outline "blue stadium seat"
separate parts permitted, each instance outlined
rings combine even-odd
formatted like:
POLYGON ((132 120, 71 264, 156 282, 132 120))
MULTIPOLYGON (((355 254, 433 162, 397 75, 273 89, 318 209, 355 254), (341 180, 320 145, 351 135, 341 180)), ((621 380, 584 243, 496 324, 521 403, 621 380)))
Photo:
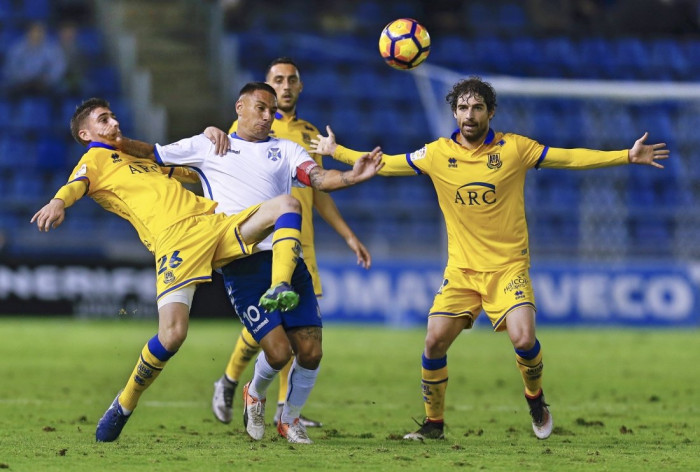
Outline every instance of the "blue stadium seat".
POLYGON ((637 217, 632 218, 630 222, 630 233, 639 251, 656 253, 665 251, 668 251, 672 240, 671 229, 668 223, 664 218, 660 216, 644 214, 637 217))
POLYGON ((25 97, 20 99, 16 106, 14 111, 13 128, 23 132, 36 132, 40 133, 47 132, 54 126, 52 106, 50 99, 42 97, 25 97))
POLYGON ((37 165, 40 169, 50 171, 60 171, 58 170, 68 171, 67 158, 68 147, 65 139, 61 139, 49 136, 39 137, 37 144, 37 165))
POLYGON ((671 39, 655 39, 651 41, 649 62, 650 67, 654 70, 665 71, 665 76, 679 80, 683 80, 691 62, 686 56, 679 42, 671 39))
POLYGON ((376 100, 383 97, 384 89, 390 85, 390 81, 383 81, 379 75, 371 69, 364 68, 348 74, 346 78, 346 84, 345 95, 359 99, 376 100))
POLYGON ((4 237, 9 239, 16 231, 20 223, 19 219, 16 213, 10 211, 0 210, 0 236, 4 236, 4 237))
POLYGON ((24 169, 33 168, 36 164, 36 147, 33 142, 19 136, 10 134, 0 137, 0 168, 17 169, 24 169))
POLYGON ((80 51, 87 56, 94 60, 103 53, 103 39, 102 35, 98 29, 90 27, 81 27, 78 31, 76 40, 80 51))
POLYGON ((88 71, 87 76, 91 95, 111 98, 114 97, 119 96, 121 90, 119 76, 116 67, 108 65, 91 67, 88 71))
POLYGON ((11 125, 13 120, 13 116, 11 104, 5 100, 0 100, 0 131, 7 130, 11 125))
POLYGON ((10 192, 13 201, 26 202, 31 202, 47 200, 50 198, 49 193, 54 193, 49 189, 44 189, 43 183, 37 173, 21 172, 16 172, 9 182, 10 192))
POLYGON ((70 97, 68 98, 64 98, 58 106, 55 125, 56 125, 56 129, 63 130, 68 130, 69 128, 70 121, 75 111, 82 101, 79 97, 70 97))
POLYGON ((468 3, 466 15, 469 23, 469 30, 474 32, 478 36, 486 34, 492 34, 499 29, 497 21, 498 19, 498 4, 494 2, 485 2, 473 1, 468 3))
POLYGON ((648 69, 649 71, 648 61, 649 61, 647 49, 642 40, 635 38, 624 38, 616 40, 613 44, 615 52, 614 53, 618 66, 612 79, 642 79, 649 78, 648 69))
POLYGON ((390 70, 388 75, 382 75, 375 77, 375 83, 380 89, 382 98, 384 98, 398 102, 404 102, 409 98, 416 96, 417 92, 416 84, 411 74, 403 73, 394 73, 390 70))
POLYGON ((614 77, 617 67, 616 61, 617 59, 612 48, 610 41, 602 38, 594 37, 589 38, 581 38, 578 42, 576 49, 577 54, 571 58, 570 66, 573 70, 577 78, 591 78, 600 79, 614 77))
POLYGON ((305 94, 305 98, 311 95, 319 98, 330 99, 344 96, 344 87, 341 79, 338 73, 333 70, 327 69, 323 69, 320 71, 313 71, 305 72, 302 78, 304 84, 305 94))
MULTIPOLYGON (((133 130, 133 115, 130 104, 126 99, 120 97, 110 98, 109 101, 110 108, 119 122, 122 133, 127 136, 132 134, 133 130)), ((64 127, 61 129, 68 129, 64 127)))
POLYGON ((522 34, 528 29, 529 25, 527 15, 522 5, 515 2, 508 2, 500 5, 498 9, 498 23, 504 32, 508 35, 513 36, 522 34))
POLYGON ((557 38, 547 38, 544 42, 541 54, 548 59, 547 67, 552 71, 556 71, 555 76, 574 77, 580 77, 580 69, 586 67, 579 63, 576 47, 573 41, 565 37, 559 37, 557 38))
POLYGON ((116 215, 111 215, 101 212, 98 216, 94 216, 91 218, 106 237, 122 239, 129 238, 137 239, 137 233, 131 224, 122 218, 116 217, 116 215))
POLYGON ((688 66, 684 72, 683 77, 686 80, 700 81, 700 61, 698 61, 694 58, 700 57, 700 39, 688 39, 682 43, 682 48, 684 55, 687 60, 688 66))
POLYGON ((452 35, 432 39, 430 55, 428 60, 432 63, 445 67, 459 70, 463 70, 467 65, 471 65, 472 61, 466 52, 475 49, 469 46, 469 41, 460 36, 452 35))
MULTIPOLYGON (((12 0, 0 0, 0 24, 8 24, 13 21, 15 16, 14 13, 13 3, 12 0)), ((4 42, 2 44, 4 45, 9 44, 4 42)))
POLYGON ((532 118, 535 124, 535 128, 531 137, 542 143, 550 146, 561 147, 558 143, 560 136, 562 123, 557 115, 549 108, 543 106, 533 109, 532 118))
POLYGON ((540 77, 559 76, 559 70, 558 61, 551 61, 546 55, 542 54, 543 43, 529 36, 516 36, 510 42, 510 47, 512 54, 512 62, 511 67, 523 75, 540 77))
POLYGON ((336 134, 341 133, 345 135, 347 139, 339 142, 354 142, 354 135, 359 134, 361 135, 372 132, 372 126, 369 122, 368 116, 363 116, 360 112, 357 107, 351 106, 345 106, 341 107, 334 107, 331 113, 331 120, 329 124, 336 134))

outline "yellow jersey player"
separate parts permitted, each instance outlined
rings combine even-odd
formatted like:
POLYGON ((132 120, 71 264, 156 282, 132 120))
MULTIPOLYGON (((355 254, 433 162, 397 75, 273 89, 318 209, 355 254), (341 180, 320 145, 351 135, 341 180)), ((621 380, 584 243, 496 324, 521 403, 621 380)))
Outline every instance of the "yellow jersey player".
MULTIPOLYGON (((356 255, 358 264, 366 268, 370 268, 371 262, 370 254, 341 216, 331 196, 327 193, 308 187, 293 187, 291 193, 302 205, 302 224, 301 241, 303 257, 311 276, 316 296, 322 297, 322 288, 315 253, 313 219, 313 207, 317 210, 323 219, 345 240, 349 247, 356 255)), ((313 137, 317 136, 319 132, 317 128, 308 122, 297 117, 296 105, 303 86, 297 65, 291 58, 281 57, 272 61, 266 70, 266 82, 274 88, 277 94, 278 108, 271 130, 271 135, 283 139, 289 139, 308 150, 313 137)), ((222 377, 215 382, 212 403, 212 409, 216 418, 223 423, 229 423, 232 419, 233 399, 238 380, 249 363, 261 348, 244 326, 222 377)), ((291 359, 279 374, 280 381, 277 408, 273 421, 276 426, 282 413, 287 393, 288 376, 292 363, 291 359)), ((307 427, 320 427, 321 423, 301 415, 299 420, 307 427)), ((238 121, 234 121, 228 133, 235 133, 238 127, 238 121)), ((318 165, 322 165, 321 155, 311 154, 318 165)))
POLYGON ((274 231, 273 239, 279 243, 274 246, 272 277, 273 287, 265 294, 290 305, 278 308, 291 309, 298 303, 298 298, 289 285, 297 260, 295 250, 299 243, 301 226, 280 225, 280 221, 300 220, 301 207, 296 199, 287 194, 251 207, 231 216, 214 213, 217 203, 197 196, 185 188, 153 162, 120 151, 111 144, 121 139, 119 123, 104 99, 92 98, 82 103, 71 118, 71 133, 76 140, 88 149, 75 167, 67 184, 60 188, 53 199, 33 216, 31 223, 36 222, 40 231, 48 231, 64 222, 66 208, 85 195, 89 196, 105 209, 129 221, 135 228, 141 241, 155 257, 159 331, 143 347, 132 374, 97 425, 96 441, 107 442, 117 439, 145 389, 149 387, 183 343, 187 334, 189 311, 196 284, 211 280, 211 271, 241 257, 251 254, 257 244, 274 231))
MULTIPOLYGON (((489 125, 496 112, 496 94, 491 85, 475 76, 456 83, 446 97, 459 128, 448 138, 439 138, 416 151, 400 155, 384 155, 381 175, 398 176, 425 174, 431 178, 445 219, 448 238, 448 259, 443 281, 428 315, 427 332, 422 360, 422 392, 426 417, 418 430, 405 435, 405 439, 443 438, 445 399, 448 378, 447 351, 462 330, 470 328, 483 309, 496 331, 507 331, 515 351, 515 358, 523 380, 534 432, 537 438, 545 439, 552 433, 553 421, 542 391, 542 349, 535 332, 535 301, 529 273, 530 262, 523 190, 526 172, 533 168, 589 169, 633 163, 663 168, 656 160, 668 158, 669 153, 664 144, 645 145, 646 133, 628 150, 604 152, 595 150, 550 148, 524 136, 493 131, 489 125)), ((332 130, 328 128, 328 136, 315 139, 312 151, 333 156, 336 160, 351 163, 361 154, 336 144, 332 130)))

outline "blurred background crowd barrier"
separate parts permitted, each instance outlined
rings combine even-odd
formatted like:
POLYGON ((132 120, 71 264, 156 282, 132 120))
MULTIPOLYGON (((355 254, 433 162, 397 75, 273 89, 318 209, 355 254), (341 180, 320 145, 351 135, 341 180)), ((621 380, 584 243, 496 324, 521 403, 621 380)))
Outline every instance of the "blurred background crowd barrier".
MULTIPOLYGON (((28 221, 64 181, 84 150, 71 140, 67 123, 77 104, 91 95, 108 98, 127 136, 164 143, 196 134, 209 124, 229 129, 239 88, 248 80, 262 80, 267 63, 279 56, 291 56, 298 62, 304 87, 297 114, 321 129, 331 124, 341 144, 368 150, 380 144, 386 153, 406 153, 454 130, 454 120, 444 97, 450 86, 464 76, 479 75, 491 81, 499 94, 494 129, 524 134, 549 146, 623 150, 648 130, 651 142, 666 142, 672 155, 664 170, 633 166, 582 172, 551 170, 531 171, 525 188, 539 323, 700 325, 698 296, 700 237, 700 2, 687 0, 378 1, 272 1, 0 0, 0 61, 3 70, 0 106, 0 297, 3 313, 76 314, 83 316, 156 316, 150 279, 153 261, 128 223, 84 200, 70 209, 65 224, 52 234, 41 234, 28 221), (431 31, 432 51, 426 63, 411 73, 392 70, 383 63, 376 48, 382 26, 398 17, 415 17, 431 31), (41 50, 60 51, 62 63, 45 64, 41 50), (17 64, 14 51, 32 51, 36 57, 30 64, 17 64), (54 72, 17 82, 37 70, 54 72)), ((445 258, 444 225, 430 181, 424 177, 378 179, 332 195, 345 218, 372 252, 377 265, 367 273, 354 266, 354 258, 340 238, 320 219, 316 227, 316 242, 325 285, 324 316, 329 320, 380 322, 399 326, 421 324, 440 280, 445 258)), ((202 316, 231 314, 212 288, 202 299, 202 316)), ((343 168, 325 157, 325 166, 343 168)))

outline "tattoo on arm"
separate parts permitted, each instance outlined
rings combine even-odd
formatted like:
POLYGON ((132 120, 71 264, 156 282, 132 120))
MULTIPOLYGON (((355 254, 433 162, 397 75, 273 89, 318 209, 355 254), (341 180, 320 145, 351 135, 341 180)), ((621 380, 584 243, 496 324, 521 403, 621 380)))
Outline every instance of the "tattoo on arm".
POLYGON ((319 190, 323 188, 322 185, 323 185, 324 177, 326 173, 325 169, 319 167, 315 167, 310 171, 309 178, 311 183, 311 187, 319 190))
POLYGON ((350 177, 350 172, 343 172, 336 170, 329 170, 318 167, 314 167, 309 174, 309 179, 312 187, 318 190, 325 191, 333 190, 337 188, 337 181, 334 183, 328 181, 328 177, 331 172, 336 173, 338 179, 342 184, 341 188, 351 186, 353 183, 350 177), (333 188, 328 189, 329 185, 333 188))

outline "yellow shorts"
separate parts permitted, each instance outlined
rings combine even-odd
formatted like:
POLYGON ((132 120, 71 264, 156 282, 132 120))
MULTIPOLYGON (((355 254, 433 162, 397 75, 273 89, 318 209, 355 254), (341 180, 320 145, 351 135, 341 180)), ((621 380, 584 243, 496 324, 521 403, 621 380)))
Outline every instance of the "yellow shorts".
POLYGON ((496 272, 478 272, 470 270, 454 268, 449 266, 445 269, 443 283, 435 297, 428 316, 452 317, 467 317, 471 320, 467 328, 471 328, 475 320, 483 309, 494 327, 494 331, 503 331, 506 326, 505 320, 508 313, 517 308, 526 305, 535 307, 534 295, 527 265, 523 264, 515 264, 496 272))
POLYGON ((157 298, 191 284, 211 281, 212 269, 218 268, 237 258, 251 254, 254 246, 260 241, 246 243, 240 235, 239 226, 259 209, 260 205, 256 205, 230 216, 219 213, 190 217, 169 227, 158 236, 155 243, 157 298))

